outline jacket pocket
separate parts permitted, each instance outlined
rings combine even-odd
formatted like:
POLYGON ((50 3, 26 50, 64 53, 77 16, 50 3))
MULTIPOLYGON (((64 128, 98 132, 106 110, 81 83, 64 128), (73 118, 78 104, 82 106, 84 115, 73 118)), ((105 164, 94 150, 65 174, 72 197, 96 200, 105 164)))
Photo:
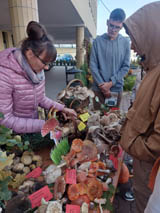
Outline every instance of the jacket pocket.
POLYGON ((128 112, 126 116, 126 120, 122 128, 122 134, 121 138, 120 143, 124 150, 129 153, 129 150, 132 145, 137 138, 138 137, 142 135, 145 135, 146 131, 147 131, 151 124, 151 120, 142 117, 136 113, 135 109, 131 108, 128 112))
POLYGON ((130 123, 131 127, 132 128, 137 132, 137 136, 138 135, 146 133, 147 130, 150 126, 152 122, 151 123, 151 119, 148 115, 147 117, 147 112, 145 117, 137 114, 135 109, 131 108, 128 112, 126 118, 127 116, 128 121, 129 120, 128 122, 130 123))

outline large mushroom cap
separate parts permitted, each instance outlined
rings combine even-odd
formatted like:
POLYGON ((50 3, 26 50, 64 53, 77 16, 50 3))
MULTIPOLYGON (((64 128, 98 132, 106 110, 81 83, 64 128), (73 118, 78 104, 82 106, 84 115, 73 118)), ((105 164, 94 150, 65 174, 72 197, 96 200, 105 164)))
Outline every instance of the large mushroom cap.
POLYGON ((59 122, 54 118, 50 118, 52 119, 47 120, 43 126, 41 130, 41 134, 43 137, 47 135, 50 131, 54 131, 54 130, 59 124, 59 122))
POLYGON ((57 200, 61 199, 64 193, 66 188, 66 184, 65 179, 63 176, 59 176, 56 180, 54 186, 54 198, 57 200))
POLYGON ((87 161, 90 160, 95 159, 97 156, 97 150, 96 146, 92 141, 88 140, 84 140, 82 148, 82 151, 81 152, 77 154, 78 159, 82 159, 81 160, 83 159, 87 161))
POLYGON ((57 100, 60 100, 65 96, 66 92, 67 91, 63 90, 57 95, 57 100))

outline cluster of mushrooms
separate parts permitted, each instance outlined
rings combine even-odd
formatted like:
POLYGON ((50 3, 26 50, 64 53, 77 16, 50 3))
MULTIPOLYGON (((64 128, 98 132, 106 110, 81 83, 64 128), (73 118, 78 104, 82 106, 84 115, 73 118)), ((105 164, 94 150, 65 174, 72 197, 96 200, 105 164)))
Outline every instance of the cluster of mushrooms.
MULTIPOLYGON (((105 212, 102 207, 107 201, 102 198, 103 192, 108 190, 108 186, 113 180, 116 170, 112 162, 109 157, 111 154, 117 157, 119 153, 119 149, 118 142, 120 138, 120 133, 122 116, 119 111, 114 111, 110 110, 107 114, 101 115, 101 111, 92 111, 85 108, 78 109, 79 114, 87 112, 90 114, 89 119, 85 122, 86 124, 87 133, 84 140, 79 137, 75 137, 72 141, 70 150, 68 154, 62 157, 62 160, 59 166, 53 164, 49 165, 42 173, 40 177, 36 179, 32 178, 25 180, 21 186, 19 186, 18 191, 17 199, 22 200, 27 203, 28 201, 28 208, 31 207, 26 195, 28 195, 39 189, 47 184, 52 186, 50 188, 53 194, 54 201, 46 202, 43 198, 41 204, 36 211, 36 213, 54 212, 59 213, 65 212, 67 204, 79 205, 82 213, 105 212), (66 169, 74 169, 76 172, 76 184, 68 184, 66 181, 66 169)), ((36 155, 32 152, 24 152, 21 158, 19 157, 15 157, 11 169, 13 173, 22 173, 27 174, 35 168, 37 167, 41 167, 43 162, 41 156, 36 155)), ((78 100, 83 103, 87 100, 89 101, 94 98, 94 93, 86 87, 76 86, 74 87, 68 87, 58 95, 58 100, 63 101, 69 99, 78 100)), ((71 134, 75 135, 76 128, 80 121, 78 118, 76 121, 65 119, 61 114, 58 118, 63 137, 71 134)), ((15 203, 14 197, 8 204, 9 208, 12 209, 15 203)))
POLYGON ((63 101, 64 97, 65 99, 69 99, 73 97, 76 99, 81 100, 79 101, 83 101, 85 100, 89 97, 93 98, 94 96, 94 92, 86 87, 82 87, 78 85, 79 86, 71 87, 67 88, 63 90, 58 94, 57 99, 63 101))
POLYGON ((43 162, 42 161, 42 157, 39 155, 35 155, 34 152, 25 151, 25 153, 24 151, 21 157, 16 156, 13 161, 13 163, 11 167, 11 170, 16 173, 21 173, 22 175, 22 173, 26 174, 30 172, 37 167, 41 167, 43 162))

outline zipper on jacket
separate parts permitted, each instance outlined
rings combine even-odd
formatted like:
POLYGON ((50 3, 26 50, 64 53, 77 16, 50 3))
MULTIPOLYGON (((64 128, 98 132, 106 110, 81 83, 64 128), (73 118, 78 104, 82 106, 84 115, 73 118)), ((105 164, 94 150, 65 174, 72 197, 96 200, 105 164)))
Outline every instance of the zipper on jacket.
POLYGON ((35 118, 35 114, 37 117, 37 104, 36 106, 37 101, 36 90, 36 85, 33 85, 34 95, 34 113, 33 117, 35 118))

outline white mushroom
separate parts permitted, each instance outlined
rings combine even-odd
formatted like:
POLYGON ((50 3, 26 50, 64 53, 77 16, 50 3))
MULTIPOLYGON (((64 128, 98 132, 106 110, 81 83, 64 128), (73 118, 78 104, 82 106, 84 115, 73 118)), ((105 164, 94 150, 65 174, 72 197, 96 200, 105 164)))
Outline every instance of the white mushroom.
POLYGON ((87 96, 86 94, 82 94, 80 93, 76 95, 76 99, 77 98, 83 101, 84 100, 88 97, 87 96))
POLYGON ((30 168, 28 167, 24 167, 23 170, 24 173, 27 174, 30 172, 30 168))
POLYGON ((89 208, 87 203, 84 202, 81 207, 81 213, 88 213, 89 212, 89 208))
POLYGON ((107 116, 108 118, 108 125, 112 124, 113 123, 118 121, 119 120, 117 115, 115 113, 111 113, 107 116))
POLYGON ((94 113, 96 114, 91 115, 88 120, 87 123, 87 125, 88 127, 97 126, 99 127, 100 125, 100 114, 98 113, 94 113))
POLYGON ((108 184, 112 183, 112 178, 109 177, 105 183, 108 184))
POLYGON ((73 96, 73 92, 68 90, 67 89, 66 96, 70 97, 73 96))
POLYGON ((108 120, 108 116, 104 115, 105 116, 102 116, 100 120, 100 124, 104 126, 107 126, 109 121, 108 120))
POLYGON ((30 189, 31 189, 34 184, 34 182, 29 180, 27 181, 26 181, 23 183, 24 184, 19 187, 19 190, 24 192, 27 193, 28 193, 30 189))
POLYGON ((19 172, 23 171, 24 165, 23 163, 19 163, 15 165, 14 165, 12 169, 14 172, 19 172))
POLYGON ((32 163, 32 159, 31 155, 23 155, 21 158, 21 162, 25 165, 30 165, 32 163))
POLYGON ((62 213, 62 204, 60 202, 56 201, 50 201, 48 205, 46 213, 62 213))
POLYGON ((52 164, 53 165, 50 165, 44 172, 43 170, 43 174, 45 178, 46 183, 49 184, 54 183, 57 178, 57 177, 61 176, 62 173, 61 168, 59 168, 56 166, 52 164))
POLYGON ((13 161, 13 163, 14 165, 20 163, 20 157, 15 157, 13 161))
POLYGON ((34 156, 34 152, 32 151, 25 151, 24 150, 23 155, 29 155, 34 156))
POLYGON ((82 163, 78 168, 78 170, 88 171, 89 168, 91 164, 91 162, 84 162, 86 163, 82 163))
POLYGON ((92 98, 96 97, 95 96, 94 92, 92 90, 88 90, 87 93, 88 96, 92 98))
POLYGON ((68 127, 62 127, 62 135, 63 137, 68 136, 70 132, 70 128, 68 127))
POLYGON ((62 90, 57 96, 58 101, 59 100, 62 99, 65 95, 66 94, 65 90, 62 90))
POLYGON ((106 203, 106 199, 97 199, 97 198, 93 201, 98 204, 99 204, 100 212, 101 213, 103 213, 103 210, 101 205, 105 204, 106 203))
POLYGON ((86 87, 81 87, 80 90, 80 92, 86 94, 88 90, 88 88, 86 87))
POLYGON ((101 169, 97 169, 98 172, 102 172, 108 174, 112 173, 111 172, 109 169, 105 170, 101 169))
POLYGON ((34 161, 42 161, 42 157, 39 155, 34 155, 32 159, 34 161))

